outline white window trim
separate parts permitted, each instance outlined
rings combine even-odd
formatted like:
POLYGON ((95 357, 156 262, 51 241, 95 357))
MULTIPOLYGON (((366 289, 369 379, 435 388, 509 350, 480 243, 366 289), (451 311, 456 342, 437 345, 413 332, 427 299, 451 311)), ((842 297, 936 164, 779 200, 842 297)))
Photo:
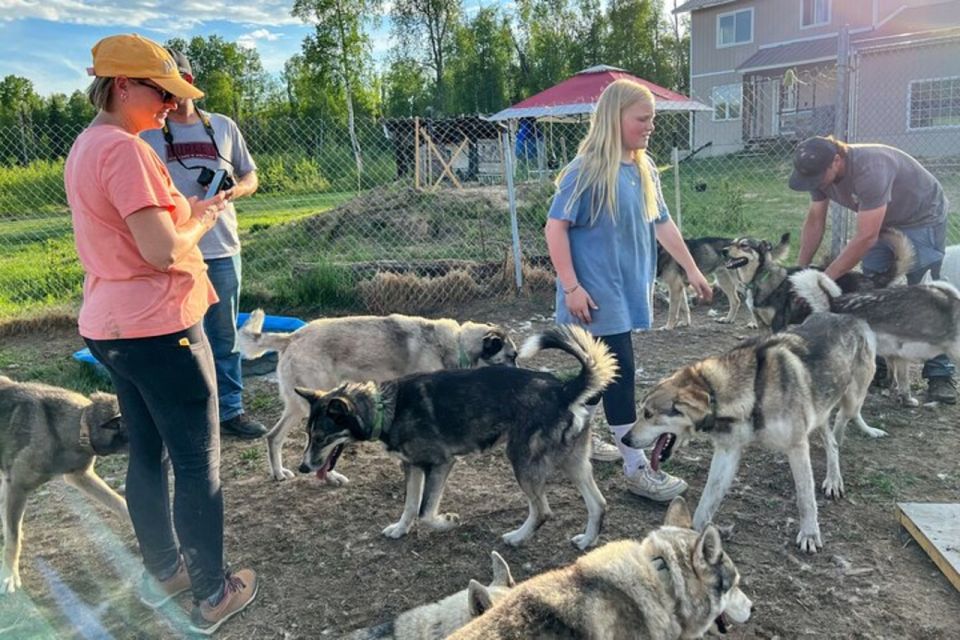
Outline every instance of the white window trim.
POLYGON ((716 85, 711 88, 711 105, 713 108, 711 114, 711 121, 721 123, 740 121, 742 119, 743 103, 743 87, 742 83, 727 83, 729 84, 716 85), (716 108, 713 102, 713 95, 715 90, 721 87, 728 87, 731 86, 737 86, 739 89, 739 101, 740 107, 738 116, 734 118, 729 117, 723 118, 717 118, 716 113, 716 108))
MULTIPOLYGON (((827 18, 825 22, 816 23, 812 23, 808 25, 803 25, 803 0, 800 2, 800 29, 803 30, 821 27, 831 24, 832 20, 832 0, 826 0, 827 4, 827 18)), ((815 2, 817 0, 810 0, 815 2)))
POLYGON ((950 125, 943 125, 923 127, 915 127, 911 126, 912 107, 912 96, 914 84, 922 82, 927 82, 941 80, 959 80, 960 76, 946 76, 944 77, 937 77, 918 79, 910 81, 908 85, 907 97, 906 120, 906 130, 916 132, 925 132, 943 130, 953 130, 960 129, 960 124, 950 125))
MULTIPOLYGON (((754 7, 747 8, 718 14, 716 18, 716 48, 719 49, 745 45, 753 43, 755 34, 755 22, 754 7), (739 13, 750 12, 750 39, 742 42, 736 42, 725 44, 721 43, 721 32, 720 25, 721 19, 727 16, 734 16, 739 13)), ((734 35, 736 31, 735 26, 736 20, 734 17, 734 35)))

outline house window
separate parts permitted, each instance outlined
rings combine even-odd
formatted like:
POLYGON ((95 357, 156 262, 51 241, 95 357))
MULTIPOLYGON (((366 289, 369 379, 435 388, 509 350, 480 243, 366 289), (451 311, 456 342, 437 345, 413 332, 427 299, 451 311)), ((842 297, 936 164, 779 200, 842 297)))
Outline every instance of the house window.
POLYGON ((909 104, 909 129, 919 129, 945 127, 960 127, 960 76, 955 77, 914 81, 910 83, 909 104))
POLYGON ((802 0, 802 6, 801 27, 813 27, 828 24, 830 21, 830 0, 802 0))
POLYGON ((722 85, 714 87, 712 91, 712 100, 714 109, 713 118, 714 121, 725 121, 736 120, 741 117, 742 91, 742 84, 736 84, 722 85))
POLYGON ((725 47, 749 43, 753 41, 753 8, 717 15, 717 47, 725 47))

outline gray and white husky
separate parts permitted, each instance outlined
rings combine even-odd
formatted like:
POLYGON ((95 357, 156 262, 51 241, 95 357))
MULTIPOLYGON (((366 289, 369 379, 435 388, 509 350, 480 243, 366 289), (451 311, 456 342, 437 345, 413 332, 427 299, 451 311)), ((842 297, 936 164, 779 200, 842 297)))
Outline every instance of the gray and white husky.
POLYGON ((813 553, 822 547, 808 439, 810 432, 820 429, 827 457, 826 476, 821 488, 829 498, 840 497, 845 492, 839 464, 839 447, 846 424, 853 418, 863 433, 876 438, 886 433, 868 426, 859 413, 875 370, 875 338, 867 323, 849 316, 819 312, 786 332, 745 341, 723 355, 711 357, 681 369, 656 384, 643 399, 635 427, 622 439, 629 447, 644 448, 654 445, 650 464, 654 468, 669 457, 676 443, 698 435, 710 439, 715 448, 704 490, 693 519, 694 529, 701 530, 712 520, 736 473, 743 453, 752 442, 787 455, 795 484, 800 518, 800 530, 795 541, 802 551, 813 553), (838 411, 830 429, 827 422, 835 407, 838 411))
POLYGON ((433 603, 420 606, 402 613, 390 622, 354 631, 345 636, 343 640, 439 640, 443 639, 489 609, 516 585, 507 562, 495 550, 491 554, 493 570, 493 579, 487 587, 471 578, 467 588, 433 603))

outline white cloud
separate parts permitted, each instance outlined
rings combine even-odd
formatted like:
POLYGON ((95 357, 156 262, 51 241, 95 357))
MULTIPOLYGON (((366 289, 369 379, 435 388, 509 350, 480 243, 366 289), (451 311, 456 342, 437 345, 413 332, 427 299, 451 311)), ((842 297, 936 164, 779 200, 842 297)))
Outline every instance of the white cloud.
POLYGON ((256 2, 240 3, 221 0, 172 0, 161 2, 149 0, 0 0, 0 22, 31 18, 57 22, 97 26, 123 26, 153 28, 169 28, 174 25, 182 30, 207 21, 220 21, 270 26, 301 23, 298 19, 291 16, 292 0, 260 0, 256 2))
POLYGON ((250 49, 256 49, 258 41, 272 42, 277 40, 281 37, 280 33, 272 32, 265 28, 262 28, 239 36, 236 41, 238 45, 250 49))

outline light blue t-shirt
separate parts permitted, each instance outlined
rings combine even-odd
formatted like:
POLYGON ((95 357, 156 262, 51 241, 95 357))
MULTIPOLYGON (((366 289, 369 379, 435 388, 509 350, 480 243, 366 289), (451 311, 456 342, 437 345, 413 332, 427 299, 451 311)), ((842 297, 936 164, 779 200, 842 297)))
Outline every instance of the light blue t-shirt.
MULTIPOLYGON (((657 244, 654 225, 671 219, 661 192, 656 167, 649 158, 657 190, 658 216, 655 222, 647 222, 639 172, 634 163, 620 163, 617 201, 619 210, 614 221, 605 205, 594 224, 590 224, 591 193, 585 193, 565 211, 574 191, 580 160, 575 158, 559 185, 548 214, 549 218, 569 221, 569 240, 573 264, 578 280, 599 308, 591 311, 592 322, 584 327, 596 336, 607 336, 639 329, 649 329, 652 325, 652 300, 657 260, 657 244)), ((561 324, 580 324, 567 309, 562 286, 558 280, 556 286, 556 323, 561 324)))

